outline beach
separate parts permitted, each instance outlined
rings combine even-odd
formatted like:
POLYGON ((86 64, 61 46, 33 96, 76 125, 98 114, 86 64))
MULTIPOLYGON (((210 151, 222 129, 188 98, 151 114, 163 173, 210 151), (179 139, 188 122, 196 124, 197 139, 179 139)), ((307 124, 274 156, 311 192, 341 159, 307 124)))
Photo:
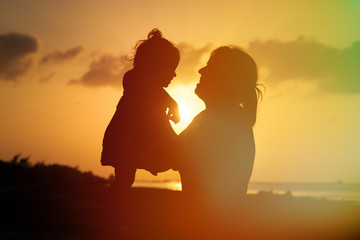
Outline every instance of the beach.
MULTIPOLYGON (((105 239, 110 239, 107 233, 107 217, 105 212, 108 181, 88 173, 84 173, 68 167, 59 165, 31 167, 5 163, 0 166, 1 182, 0 186, 1 210, 0 239, 82 239, 86 240, 105 239)), ((241 235, 241 239, 325 239, 352 240, 359 239, 360 233, 360 206, 352 201, 340 201, 307 197, 295 197, 289 193, 279 194, 271 192, 262 191, 256 194, 248 194, 246 198, 246 209, 242 218, 242 222, 233 222, 226 226, 219 225, 215 228, 210 228, 212 232, 224 233, 224 239, 229 239, 226 234, 232 234, 232 226, 241 226, 241 231, 235 233, 241 235)), ((176 191, 161 189, 133 187, 131 193, 131 204, 126 228, 120 229, 114 239, 185 239, 186 233, 181 221, 181 207, 182 195, 181 191, 176 191)))

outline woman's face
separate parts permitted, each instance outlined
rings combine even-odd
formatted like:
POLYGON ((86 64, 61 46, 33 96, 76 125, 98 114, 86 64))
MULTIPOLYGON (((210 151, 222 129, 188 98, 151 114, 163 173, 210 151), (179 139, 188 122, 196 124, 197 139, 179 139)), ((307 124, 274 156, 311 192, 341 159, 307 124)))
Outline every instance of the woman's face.
POLYGON ((207 63, 207 65, 198 71, 201 75, 200 80, 196 87, 195 92, 198 96, 200 98, 204 101, 206 105, 220 105, 238 103, 236 97, 239 91, 238 87, 234 83, 234 78, 232 68, 232 59, 225 55, 212 55, 207 63))
POLYGON ((197 71, 201 74, 200 80, 196 87, 195 92, 202 100, 206 102, 210 98, 212 99, 217 97, 221 91, 220 92, 221 87, 220 84, 223 77, 222 75, 222 71, 221 67, 213 57, 211 57, 208 62, 207 65, 197 71))
POLYGON ((201 75, 200 80, 194 92, 205 102, 206 105, 212 104, 210 105, 238 104, 244 101, 244 99, 251 90, 255 88, 257 77, 257 68, 255 63, 250 56, 238 49, 222 48, 222 47, 215 50, 212 54, 206 66, 200 69, 199 72, 201 75))

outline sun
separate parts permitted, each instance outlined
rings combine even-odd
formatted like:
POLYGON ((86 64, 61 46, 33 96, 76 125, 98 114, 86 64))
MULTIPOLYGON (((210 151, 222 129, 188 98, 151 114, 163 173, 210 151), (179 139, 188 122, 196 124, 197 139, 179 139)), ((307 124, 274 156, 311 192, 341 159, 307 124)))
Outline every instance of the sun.
POLYGON ((170 120, 171 125, 176 133, 179 134, 188 126, 196 115, 202 111, 205 107, 203 102, 198 98, 194 92, 196 85, 186 85, 179 84, 175 85, 172 85, 170 88, 166 89, 171 96, 177 102, 179 109, 180 118, 180 122, 176 124, 170 120))
POLYGON ((186 105, 182 104, 179 105, 180 119, 185 121, 189 119, 191 114, 190 108, 186 105))

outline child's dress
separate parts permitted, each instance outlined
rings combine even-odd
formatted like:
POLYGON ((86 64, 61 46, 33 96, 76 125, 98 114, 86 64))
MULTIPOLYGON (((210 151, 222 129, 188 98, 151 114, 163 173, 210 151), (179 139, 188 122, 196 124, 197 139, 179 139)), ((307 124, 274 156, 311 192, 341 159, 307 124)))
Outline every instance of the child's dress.
POLYGON ((162 172, 172 168, 172 160, 176 146, 177 136, 170 124, 169 117, 167 113, 172 106, 178 106, 175 102, 162 87, 147 87, 151 84, 140 82, 145 80, 138 79, 134 70, 130 70, 125 75, 123 81, 124 93, 119 102, 115 113, 106 130, 103 141, 103 149, 101 159, 102 165, 110 165, 116 168, 133 170, 138 169, 144 169, 156 176, 158 172, 162 172))

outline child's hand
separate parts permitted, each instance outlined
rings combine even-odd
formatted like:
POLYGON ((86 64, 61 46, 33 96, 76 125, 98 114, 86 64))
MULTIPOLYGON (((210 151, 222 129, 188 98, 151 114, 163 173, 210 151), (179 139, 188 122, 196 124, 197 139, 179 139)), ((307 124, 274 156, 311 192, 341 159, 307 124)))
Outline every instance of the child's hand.
POLYGON ((167 103, 167 107, 168 109, 167 114, 168 118, 176 124, 180 121, 180 117, 179 108, 177 102, 163 89, 162 93, 164 97, 164 101, 167 103))
POLYGON ((180 116, 179 109, 177 103, 173 104, 169 109, 168 112, 168 116, 170 120, 174 122, 176 125, 180 120, 180 116))

